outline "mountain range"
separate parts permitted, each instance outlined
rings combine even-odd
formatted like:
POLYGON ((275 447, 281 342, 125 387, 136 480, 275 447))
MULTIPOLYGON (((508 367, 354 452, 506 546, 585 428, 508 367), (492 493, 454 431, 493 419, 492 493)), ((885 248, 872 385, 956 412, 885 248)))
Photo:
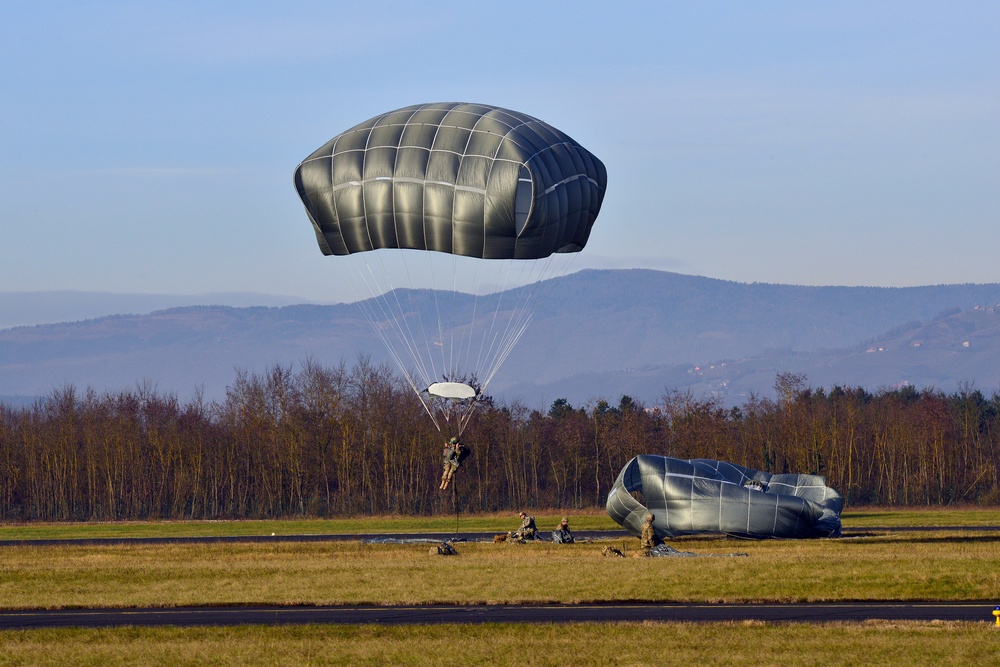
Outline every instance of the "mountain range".
MULTIPOLYGON (((894 288, 864 287, 815 287, 735 282, 649 270, 587 270, 551 280, 535 299, 531 325, 490 386, 489 393, 502 400, 519 400, 532 407, 545 407, 558 397, 580 406, 599 397, 616 403, 623 393, 651 405, 671 390, 689 391, 696 396, 715 396, 725 404, 738 405, 752 395, 770 397, 777 373, 802 373, 811 387, 862 386, 872 390, 905 385, 951 391, 970 384, 988 394, 1000 390, 1000 284, 973 284, 894 288)), ((80 389, 119 390, 147 382, 183 398, 201 390, 207 399, 223 398, 238 369, 259 373, 276 364, 296 366, 308 358, 325 365, 352 364, 361 356, 384 362, 389 358, 357 304, 322 305, 300 304, 257 306, 188 305, 141 314, 117 314, 75 321, 0 329, 0 396, 22 401, 70 384, 80 389)), ((432 308, 433 293, 408 294, 414 309, 432 308)))

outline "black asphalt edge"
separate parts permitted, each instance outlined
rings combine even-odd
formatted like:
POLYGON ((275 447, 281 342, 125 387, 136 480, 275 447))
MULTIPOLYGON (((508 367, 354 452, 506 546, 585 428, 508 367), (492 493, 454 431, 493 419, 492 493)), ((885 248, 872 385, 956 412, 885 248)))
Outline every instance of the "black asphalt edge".
MULTIPOLYGON (((297 542, 327 542, 350 541, 379 542, 400 542, 411 541, 434 542, 452 541, 457 542, 492 541, 496 532, 476 532, 472 533, 401 533, 260 535, 224 536, 123 537, 89 538, 0 540, 0 547, 9 546, 76 546, 186 544, 297 542)), ((632 536, 624 531, 574 531, 575 535, 583 540, 606 539, 627 539, 632 536)))
MULTIPOLYGON (((339 541, 390 542, 420 541, 425 542, 460 541, 473 542, 492 541, 497 532, 471 532, 467 533, 390 533, 267 535, 141 537, 74 538, 60 539, 16 539, 0 540, 0 547, 37 546, 82 546, 184 544, 241 543, 258 543, 335 542, 339 541)), ((946 531, 963 532, 967 531, 1000 532, 1000 526, 914 526, 910 527, 869 527, 845 530, 841 538, 874 537, 881 533, 946 531)), ((623 530, 613 531, 574 531, 574 535, 583 540, 629 539, 634 536, 623 530)), ((707 537, 726 537, 718 534, 708 534, 707 537)), ((543 532, 541 541, 547 541, 543 532)))
POLYGON ((910 621, 993 622, 994 604, 986 602, 883 602, 803 603, 692 604, 674 603, 483 605, 452 606, 446 605, 399 606, 183 607, 171 608, 32 610, 0 612, 0 629, 139 626, 227 626, 265 624, 367 624, 400 625, 429 624, 635 622, 732 622, 755 621, 779 623, 811 623, 884 621, 910 621))

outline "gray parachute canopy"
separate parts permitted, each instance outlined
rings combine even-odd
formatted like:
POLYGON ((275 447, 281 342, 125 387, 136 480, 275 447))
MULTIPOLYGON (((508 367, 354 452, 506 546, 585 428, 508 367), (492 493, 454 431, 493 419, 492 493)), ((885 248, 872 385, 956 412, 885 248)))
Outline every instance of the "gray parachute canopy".
POLYGON ((295 170, 294 182, 315 230, 323 254, 343 255, 385 248, 428 250, 486 259, 539 259, 557 252, 577 252, 585 246, 606 190, 606 171, 602 162, 561 131, 527 114, 482 104, 437 103, 416 105, 379 115, 338 135, 306 158, 295 170))
POLYGON ((839 493, 827 486, 822 476, 803 474, 771 474, 720 461, 708 459, 682 460, 663 456, 641 455, 628 462, 619 475, 609 494, 606 506, 609 515, 632 534, 640 536, 647 512, 654 515, 654 531, 660 538, 708 532, 755 538, 803 538, 840 536, 843 501, 839 493), (642 495, 642 503, 632 496, 636 492, 642 495))

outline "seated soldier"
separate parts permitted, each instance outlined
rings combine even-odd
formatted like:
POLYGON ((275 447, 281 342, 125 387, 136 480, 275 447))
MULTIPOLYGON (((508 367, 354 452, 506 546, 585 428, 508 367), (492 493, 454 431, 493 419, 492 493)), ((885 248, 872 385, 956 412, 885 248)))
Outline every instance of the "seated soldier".
POLYGON ((572 544, 575 540, 568 526, 568 519, 563 517, 558 527, 552 534, 553 542, 559 544, 572 544))
POLYGON ((537 531, 534 517, 527 515, 525 511, 521 511, 518 516, 522 519, 520 528, 516 531, 509 533, 511 539, 523 541, 536 539, 536 533, 537 531))

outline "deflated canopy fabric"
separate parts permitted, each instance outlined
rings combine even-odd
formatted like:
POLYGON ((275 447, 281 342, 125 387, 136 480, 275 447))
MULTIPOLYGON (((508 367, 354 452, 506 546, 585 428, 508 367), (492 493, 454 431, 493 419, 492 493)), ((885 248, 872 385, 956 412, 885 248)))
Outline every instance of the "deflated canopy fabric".
POLYGON ((772 474, 721 461, 706 459, 682 460, 663 456, 641 455, 628 462, 619 475, 609 494, 606 507, 610 516, 633 535, 640 536, 647 512, 654 515, 653 527, 659 538, 706 532, 724 533, 733 536, 759 538, 840 537, 843 500, 839 493, 827 486, 823 476, 804 474, 772 474), (633 496, 634 491, 642 495, 642 503, 633 496))
POLYGON ((296 169, 293 180, 314 227, 321 250, 326 255, 343 255, 385 248, 428 250, 487 259, 539 259, 558 252, 577 252, 585 246, 606 190, 606 171, 602 162, 564 133, 537 119, 519 112, 481 104, 437 103, 411 106, 374 117, 338 135, 305 159, 296 169))

